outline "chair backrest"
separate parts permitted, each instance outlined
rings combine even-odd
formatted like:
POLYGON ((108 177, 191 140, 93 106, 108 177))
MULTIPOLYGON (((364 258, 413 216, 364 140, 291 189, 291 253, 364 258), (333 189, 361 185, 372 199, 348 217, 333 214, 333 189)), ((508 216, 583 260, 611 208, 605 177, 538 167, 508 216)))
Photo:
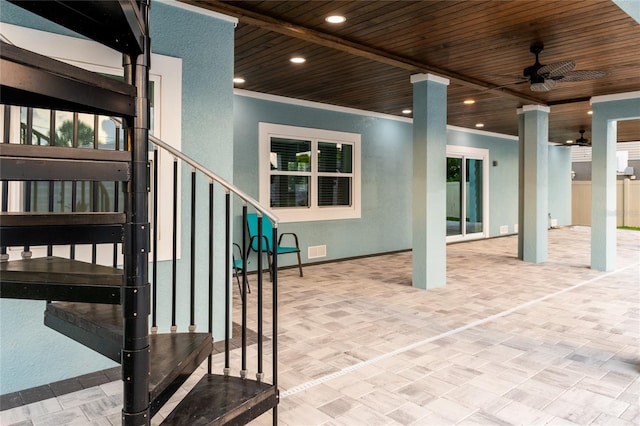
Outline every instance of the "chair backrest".
MULTIPOLYGON (((252 250, 257 251, 258 249, 258 217, 257 213, 249 213, 247 216, 247 224, 252 250)), ((272 225, 269 219, 263 216, 262 225, 262 250, 265 251, 272 252, 272 225)))

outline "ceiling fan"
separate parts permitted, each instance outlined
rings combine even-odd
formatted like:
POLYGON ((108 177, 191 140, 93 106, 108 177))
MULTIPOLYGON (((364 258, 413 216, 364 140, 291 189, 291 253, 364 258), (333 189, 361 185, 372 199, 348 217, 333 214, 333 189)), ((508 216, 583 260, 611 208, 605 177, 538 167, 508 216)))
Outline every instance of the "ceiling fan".
POLYGON ((580 137, 573 142, 574 141, 568 141, 565 143, 559 145, 566 146, 591 146, 591 142, 588 139, 584 138, 585 129, 581 129, 579 130, 580 136, 580 137))
POLYGON ((535 92, 546 92, 556 88, 558 82, 573 82, 590 80, 600 78, 606 76, 608 72, 596 70, 573 70, 576 64, 573 60, 563 61, 553 63, 546 65, 541 64, 539 60, 539 55, 542 51, 544 47, 542 43, 535 43, 530 48, 530 52, 535 54, 536 59, 534 64, 528 67, 523 70, 523 76, 517 76, 522 80, 513 84, 516 84, 529 82, 531 90, 535 92))

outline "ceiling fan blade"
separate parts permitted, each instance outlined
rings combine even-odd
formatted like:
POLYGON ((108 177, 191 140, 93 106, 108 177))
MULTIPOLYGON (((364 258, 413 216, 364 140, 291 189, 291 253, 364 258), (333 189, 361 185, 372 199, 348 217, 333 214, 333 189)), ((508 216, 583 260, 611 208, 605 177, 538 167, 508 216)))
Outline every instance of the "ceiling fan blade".
POLYGON ((590 80, 600 78, 606 76, 608 73, 604 71, 594 70, 577 70, 575 71, 570 71, 560 78, 556 79, 557 81, 562 82, 572 82, 590 80))
POLYGON ((553 77, 560 77, 573 70, 576 65, 574 61, 562 61, 542 66, 537 72, 538 75, 546 78, 553 77))
POLYGON ((546 79, 545 78, 544 82, 531 84, 530 89, 535 92, 545 92, 549 91, 553 89, 557 86, 556 80, 546 79))

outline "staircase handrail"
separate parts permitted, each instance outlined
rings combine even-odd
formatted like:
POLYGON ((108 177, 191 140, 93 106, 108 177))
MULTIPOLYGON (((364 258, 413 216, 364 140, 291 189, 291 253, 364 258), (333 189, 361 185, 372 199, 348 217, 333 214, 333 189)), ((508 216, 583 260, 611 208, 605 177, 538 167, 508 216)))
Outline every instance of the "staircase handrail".
MULTIPOLYGON (((227 190, 235 194, 246 203, 254 207, 260 213, 268 217, 271 221, 274 228, 278 228, 279 219, 277 215, 270 209, 264 206, 259 202, 234 185, 228 182, 207 168, 166 142, 150 134, 149 133, 148 138, 151 143, 166 150, 175 157, 180 159, 222 186, 227 190)), ((110 117, 116 124, 121 124, 121 119, 114 117, 110 117)))

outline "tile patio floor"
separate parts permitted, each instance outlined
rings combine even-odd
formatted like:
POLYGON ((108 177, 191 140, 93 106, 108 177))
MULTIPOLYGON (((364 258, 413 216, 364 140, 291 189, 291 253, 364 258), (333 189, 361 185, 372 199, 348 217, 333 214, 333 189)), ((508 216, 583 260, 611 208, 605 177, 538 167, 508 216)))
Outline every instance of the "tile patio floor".
MULTIPOLYGON (((579 227, 549 231, 549 261, 538 265, 518 262, 516 236, 451 245, 447 247, 447 287, 425 291, 411 288, 411 252, 304 267, 305 278, 298 278, 295 268, 280 271, 279 349, 280 425, 589 425, 640 425, 640 232, 617 231, 617 270, 607 273, 589 270, 590 228, 579 227)), ((120 424, 121 382, 115 382, 0 412, 1 425, 120 424)), ((196 379, 190 379, 152 422, 157 425, 196 379)), ((255 426, 271 424, 270 412, 250 423, 255 426)), ((255 300, 249 298, 250 319, 255 300)), ((271 344, 266 343, 266 367, 271 344)), ((256 356, 251 347, 248 365, 256 356)), ((240 357, 236 349, 231 358, 240 357)))

